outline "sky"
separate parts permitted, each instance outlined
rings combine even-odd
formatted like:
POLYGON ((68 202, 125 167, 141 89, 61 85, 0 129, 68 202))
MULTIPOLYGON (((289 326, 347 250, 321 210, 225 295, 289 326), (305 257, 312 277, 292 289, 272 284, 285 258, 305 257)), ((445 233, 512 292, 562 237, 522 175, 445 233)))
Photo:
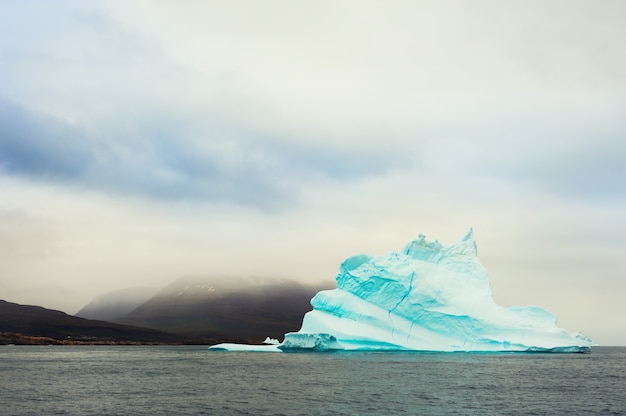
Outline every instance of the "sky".
POLYGON ((74 312, 102 293, 134 286, 163 286, 183 276, 276 276, 332 284, 342 259, 358 253, 379 254, 401 249, 420 234, 450 245, 473 227, 480 259, 489 272, 495 302, 503 306, 538 304, 553 313, 565 329, 584 332, 600 345, 626 345, 626 157, 626 3, 620 0, 476 1, 160 1, 0 0, 0 299, 74 312))

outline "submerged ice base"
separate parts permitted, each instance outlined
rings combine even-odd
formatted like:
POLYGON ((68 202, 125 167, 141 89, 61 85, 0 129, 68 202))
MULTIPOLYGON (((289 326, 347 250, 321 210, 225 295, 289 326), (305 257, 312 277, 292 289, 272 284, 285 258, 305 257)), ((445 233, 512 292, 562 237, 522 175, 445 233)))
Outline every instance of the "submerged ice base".
POLYGON ((380 350, 447 351, 488 351, 589 352, 593 341, 580 333, 572 334, 556 326, 556 318, 546 310, 535 306, 505 308, 494 304, 487 272, 478 259, 475 240, 471 229, 461 240, 447 247, 436 241, 428 241, 421 235, 402 250, 379 256, 356 255, 347 259, 340 265, 336 289, 319 292, 311 301, 313 309, 304 316, 302 327, 298 332, 285 334, 284 341, 277 345, 260 346, 232 344, 221 344, 210 347, 211 350, 246 351, 280 351, 380 350))

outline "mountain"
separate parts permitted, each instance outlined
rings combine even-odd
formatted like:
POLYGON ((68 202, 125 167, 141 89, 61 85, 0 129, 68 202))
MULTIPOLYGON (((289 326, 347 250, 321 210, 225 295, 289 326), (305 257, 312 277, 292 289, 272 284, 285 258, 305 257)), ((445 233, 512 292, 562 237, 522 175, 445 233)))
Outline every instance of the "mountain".
POLYGON ((329 288, 333 285, 307 285, 292 280, 276 278, 208 278, 188 277, 177 280, 163 289, 152 298, 123 317, 113 320, 118 323, 157 329, 188 337, 201 338, 220 338, 246 340, 252 342, 258 342, 268 336, 274 338, 281 337, 284 333, 299 330, 305 312, 311 311, 310 300, 320 290, 329 288))
POLYGON ((88 319, 93 319, 109 321, 119 318, 127 314, 150 299, 158 292, 159 288, 155 287, 134 287, 106 293, 97 297, 75 314, 75 316, 88 319))
POLYGON ((142 328, 95 320, 90 320, 69 315, 60 311, 52 310, 37 306, 22 305, 0 300, 0 333, 4 333, 4 337, 0 337, 0 344, 3 338, 14 337, 20 335, 30 337, 46 337, 57 340, 68 340, 102 342, 106 341, 115 342, 132 342, 143 343, 147 342, 166 343, 179 343, 183 341, 182 337, 152 329, 142 328))

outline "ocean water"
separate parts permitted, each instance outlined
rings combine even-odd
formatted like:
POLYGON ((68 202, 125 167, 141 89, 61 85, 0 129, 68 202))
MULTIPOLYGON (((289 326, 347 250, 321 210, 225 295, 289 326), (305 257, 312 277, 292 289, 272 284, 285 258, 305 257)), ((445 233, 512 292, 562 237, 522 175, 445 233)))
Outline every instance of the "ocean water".
POLYGON ((0 346, 0 415, 373 415, 626 415, 626 347, 595 347, 592 354, 507 354, 350 352, 320 353, 247 353, 211 352, 201 346, 0 346))

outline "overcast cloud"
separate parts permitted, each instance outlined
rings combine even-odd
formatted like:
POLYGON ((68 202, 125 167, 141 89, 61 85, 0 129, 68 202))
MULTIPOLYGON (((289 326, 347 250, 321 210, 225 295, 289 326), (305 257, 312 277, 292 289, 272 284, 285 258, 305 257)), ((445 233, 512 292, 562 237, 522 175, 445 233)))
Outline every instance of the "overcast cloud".
POLYGON ((310 2, 42 1, 0 2, 0 298, 74 312, 102 292, 138 285, 164 285, 187 274, 273 275, 331 282, 342 258, 361 252, 376 254, 398 249, 421 233, 450 244, 473 226, 481 258, 490 274, 497 304, 539 304, 554 313, 566 329, 583 331, 601 344, 626 344, 621 295, 626 292, 626 71, 626 5, 621 1, 324 1, 310 2))

